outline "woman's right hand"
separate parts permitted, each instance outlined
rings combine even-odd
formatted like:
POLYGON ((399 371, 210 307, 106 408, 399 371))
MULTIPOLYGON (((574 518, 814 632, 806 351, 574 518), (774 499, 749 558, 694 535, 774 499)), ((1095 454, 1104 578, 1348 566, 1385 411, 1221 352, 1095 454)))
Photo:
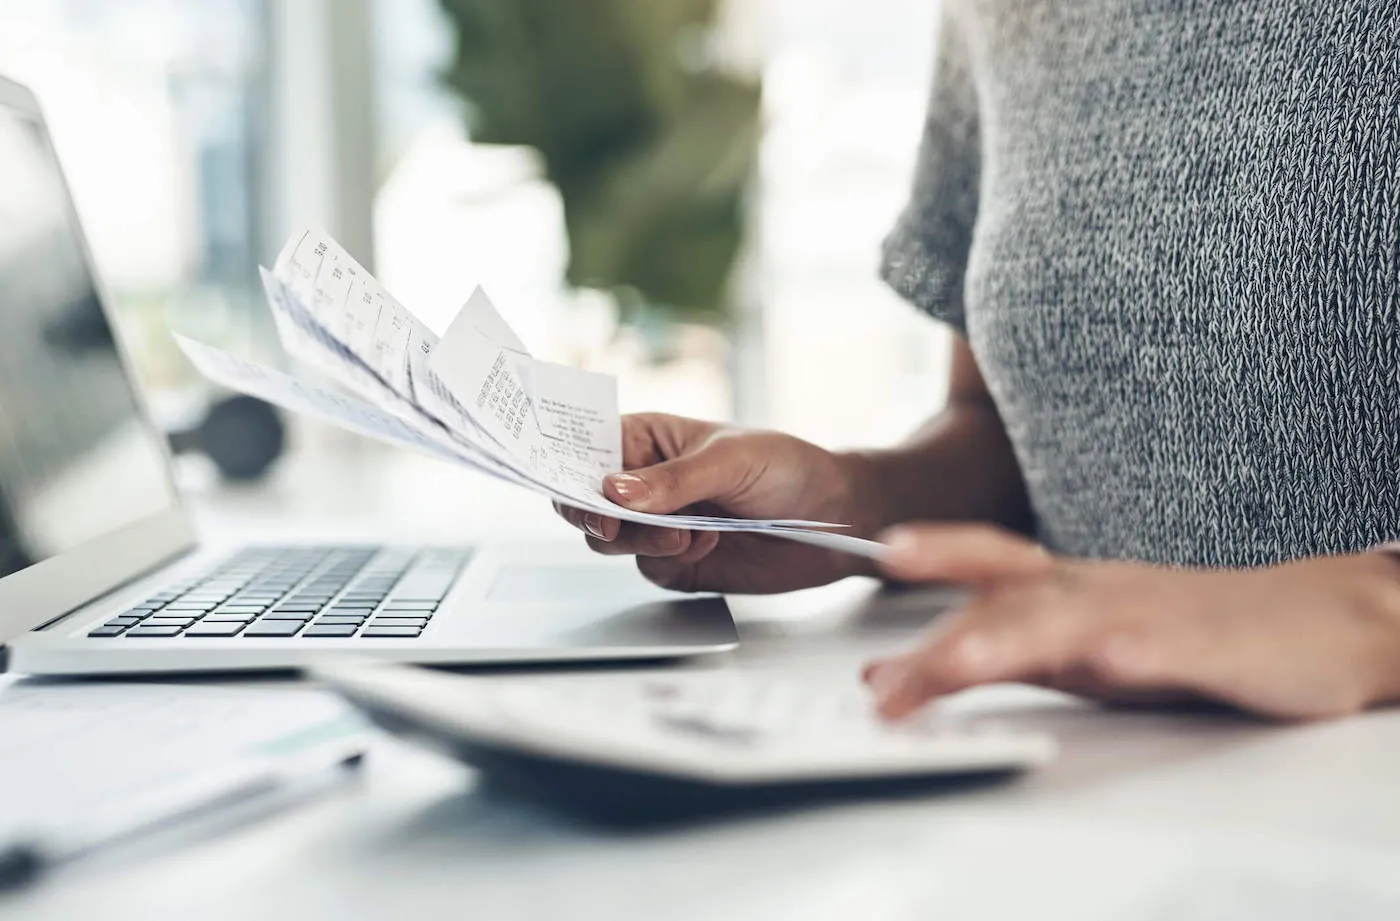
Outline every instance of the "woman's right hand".
MULTIPOLYGON (((852 525, 842 532, 870 538, 884 523, 872 514, 871 477, 862 455, 833 453, 794 437, 775 432, 743 430, 665 414, 640 414, 623 417, 623 472, 604 479, 606 497, 628 508, 651 513, 693 513, 745 518, 805 519, 852 525)), ((588 544, 599 553, 635 555, 640 571, 654 583, 677 590, 752 593, 780 592, 827 583, 849 575, 871 572, 865 560, 761 534, 678 530, 626 522, 555 503, 557 512, 587 535, 588 544)))

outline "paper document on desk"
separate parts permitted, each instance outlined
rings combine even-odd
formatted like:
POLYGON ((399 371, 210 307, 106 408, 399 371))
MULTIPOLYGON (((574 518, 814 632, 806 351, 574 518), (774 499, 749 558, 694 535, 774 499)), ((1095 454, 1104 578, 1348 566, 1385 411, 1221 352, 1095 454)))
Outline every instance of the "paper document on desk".
POLYGON ((338 700, 319 691, 134 684, 58 684, 36 681, 0 682, 0 851, 21 841, 65 844, 126 823, 133 817, 170 811, 175 805, 200 797, 229 779, 258 773, 297 758, 333 759, 346 752, 362 750, 371 733, 368 724, 338 700))
POLYGON ((306 230, 292 236, 271 271, 262 270, 262 280, 280 340, 290 355, 356 394, 356 398, 233 357, 207 345, 177 336, 177 341, 204 375, 227 387, 397 445, 416 448, 528 488, 563 503, 631 522, 697 530, 755 531, 868 556, 878 555, 879 544, 824 530, 845 525, 801 520, 757 520, 695 515, 656 515, 625 509, 602 495, 602 479, 622 468, 621 427, 615 378, 536 359, 479 286, 441 339, 395 298, 324 232, 306 230))

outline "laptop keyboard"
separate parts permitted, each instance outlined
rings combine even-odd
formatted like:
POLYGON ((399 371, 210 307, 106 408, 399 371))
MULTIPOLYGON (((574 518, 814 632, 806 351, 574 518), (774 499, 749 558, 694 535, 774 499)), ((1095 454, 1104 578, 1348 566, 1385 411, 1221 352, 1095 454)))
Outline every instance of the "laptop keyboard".
POLYGON ((178 582, 89 632, 90 637, 174 638, 285 637, 330 638, 418 638, 463 570, 470 551, 452 548, 404 549, 369 546, 300 546, 296 547, 248 547, 204 574, 178 582))

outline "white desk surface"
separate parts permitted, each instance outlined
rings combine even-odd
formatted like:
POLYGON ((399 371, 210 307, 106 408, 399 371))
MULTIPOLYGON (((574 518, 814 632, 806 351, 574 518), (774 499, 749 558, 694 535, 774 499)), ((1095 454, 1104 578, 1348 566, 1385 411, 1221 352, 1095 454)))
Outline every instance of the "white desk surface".
MULTIPOLYGON (((1006 721, 1050 729, 1064 749, 1052 767, 1018 780, 969 791, 884 802, 856 802, 649 832, 600 832, 525 806, 479 795, 469 770, 389 741, 374 751, 360 783, 178 848, 108 854, 63 870, 29 892, 0 897, 0 918, 51 919, 247 918, 352 921, 363 918, 546 919, 1006 918, 1069 919, 1400 918, 1400 711, 1381 712, 1321 725, 1274 728, 1222 715, 1108 712, 1047 692, 1003 686, 963 695, 957 706, 999 709, 1006 721)), ((743 640, 741 651, 691 666, 787 671, 851 682, 865 658, 909 642, 937 603, 928 596, 871 597, 871 585, 851 583, 780 598, 734 600, 743 640)), ((483 501, 471 487, 419 517, 411 502, 377 510, 390 531, 473 537, 483 501)), ((249 531, 261 507, 287 509, 276 483, 266 494, 207 503, 206 516, 232 531, 249 531)), ((324 495, 344 495, 355 486, 329 477, 324 495)), ((553 527, 546 516, 521 511, 542 533, 553 527)), ((323 531, 304 517, 300 531, 323 531)), ((359 527, 337 520, 342 535, 359 527)))

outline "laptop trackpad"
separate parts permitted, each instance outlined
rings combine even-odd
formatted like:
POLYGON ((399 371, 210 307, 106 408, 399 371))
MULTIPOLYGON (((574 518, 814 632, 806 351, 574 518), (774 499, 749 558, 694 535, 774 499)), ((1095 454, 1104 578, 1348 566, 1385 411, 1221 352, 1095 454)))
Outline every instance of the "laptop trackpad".
POLYGON ((500 569, 487 594, 488 601, 506 604, 548 604, 577 603, 581 601, 605 602, 610 605, 626 605, 685 597, 677 593, 665 591, 649 583, 631 566, 593 565, 550 565, 508 564, 500 569))
POLYGON ((448 622, 464 631, 461 638, 474 644, 505 648, 526 647, 613 650, 653 647, 671 654, 693 648, 734 646, 738 638, 725 601, 716 595, 689 595, 663 590, 646 581, 628 561, 565 562, 505 562, 495 573, 484 598, 495 616, 456 618, 448 622))

